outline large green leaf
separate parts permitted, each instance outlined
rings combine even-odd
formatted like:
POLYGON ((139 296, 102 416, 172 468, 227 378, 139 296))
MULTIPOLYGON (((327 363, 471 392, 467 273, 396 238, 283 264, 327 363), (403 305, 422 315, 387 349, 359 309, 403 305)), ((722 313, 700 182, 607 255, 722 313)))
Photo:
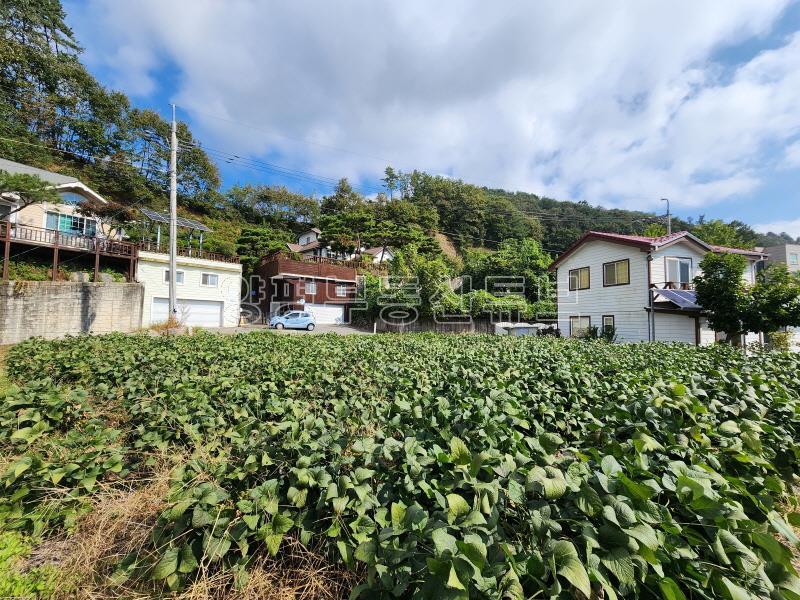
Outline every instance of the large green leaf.
POLYGON ((591 587, 587 571, 584 565, 580 560, 577 551, 571 542, 564 540, 559 540, 555 542, 553 549, 553 557, 557 570, 557 574, 561 576, 571 585, 584 594, 587 598, 591 596, 591 587))

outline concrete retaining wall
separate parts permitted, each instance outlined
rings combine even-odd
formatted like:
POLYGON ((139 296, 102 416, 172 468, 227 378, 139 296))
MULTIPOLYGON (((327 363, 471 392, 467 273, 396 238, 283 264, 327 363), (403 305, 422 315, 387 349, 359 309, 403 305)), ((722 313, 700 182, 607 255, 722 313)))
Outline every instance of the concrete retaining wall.
POLYGON ((114 283, 39 282, 0 282, 0 345, 12 344, 36 336, 51 338, 87 332, 104 333, 115 331, 128 332, 141 328, 144 286, 140 284, 114 283))

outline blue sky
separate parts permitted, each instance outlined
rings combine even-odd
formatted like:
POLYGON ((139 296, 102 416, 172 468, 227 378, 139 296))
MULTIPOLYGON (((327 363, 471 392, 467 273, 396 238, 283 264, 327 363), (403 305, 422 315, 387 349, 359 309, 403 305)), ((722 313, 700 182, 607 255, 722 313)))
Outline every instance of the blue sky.
POLYGON ((661 197, 669 197, 675 214, 744 220, 762 229, 778 227, 800 236, 800 2, 787 0, 740 0, 608 2, 520 2, 354 0, 343 4, 311 0, 301 3, 198 0, 119 2, 112 0, 67 1, 68 20, 85 49, 84 61, 101 82, 127 93, 136 105, 158 109, 166 115, 170 101, 217 160, 227 186, 239 183, 280 183, 301 191, 326 194, 337 177, 346 176, 366 193, 376 191, 385 165, 457 177, 479 184, 605 205, 659 211, 661 197))

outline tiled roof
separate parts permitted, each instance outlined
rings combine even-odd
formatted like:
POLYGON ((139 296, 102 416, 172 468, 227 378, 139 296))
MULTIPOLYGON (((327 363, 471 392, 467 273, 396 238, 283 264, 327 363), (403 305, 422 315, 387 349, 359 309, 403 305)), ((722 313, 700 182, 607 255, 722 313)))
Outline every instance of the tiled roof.
POLYGON ((684 231, 676 232, 671 234, 657 237, 653 237, 605 232, 595 231, 589 231, 592 237, 606 239, 614 240, 631 241, 648 245, 659 246, 683 237, 690 232, 684 231))
MULTIPOLYGON (((383 247, 374 247, 366 249, 362 252, 365 254, 372 255, 376 255, 380 253, 383 249, 383 247)), ((387 254, 388 253, 392 252, 390 247, 386 247, 387 254)))
POLYGON ((755 249, 746 249, 734 248, 716 245, 711 245, 712 251, 719 253, 729 253, 745 255, 750 256, 766 256, 766 253, 755 249))
POLYGON ((304 245, 293 243, 287 243, 287 247, 294 252, 303 252, 315 249, 321 246, 319 241, 315 241, 304 245))
POLYGON ((753 250, 742 249, 711 245, 704 242, 687 231, 680 231, 667 235, 655 237, 595 231, 587 231, 579 239, 568 248, 550 265, 549 269, 552 270, 569 255, 585 242, 592 240, 604 240, 654 250, 683 238, 690 240, 713 252, 742 254, 748 256, 763 256, 763 253, 753 250))

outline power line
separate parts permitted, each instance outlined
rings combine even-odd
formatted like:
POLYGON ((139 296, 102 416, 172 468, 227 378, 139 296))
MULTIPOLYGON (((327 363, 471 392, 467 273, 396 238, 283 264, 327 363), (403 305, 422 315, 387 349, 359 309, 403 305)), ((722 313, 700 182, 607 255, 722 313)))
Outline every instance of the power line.
MULTIPOLYGON (((223 159, 226 163, 236 163, 254 170, 275 175, 279 175, 330 189, 334 187, 339 180, 306 171, 302 171, 280 165, 246 157, 241 154, 206 147, 200 144, 188 142, 181 142, 185 145, 202 150, 223 159)), ((294 138, 261 128, 252 124, 194 109, 187 109, 188 111, 244 126, 248 128, 288 139, 337 151, 368 157, 388 163, 394 162, 387 159, 381 158, 339 147, 317 143, 299 138, 294 138)), ((366 195, 384 192, 383 187, 370 184, 360 184, 352 186, 366 195)), ((81 120, 67 115, 58 115, 59 119, 75 120, 81 122, 81 120)), ((165 145, 165 140, 160 139, 156 141, 151 138, 144 138, 153 143, 165 145)), ((485 184, 472 184, 484 187, 487 191, 491 192, 493 188, 485 184)), ((652 202, 656 198, 641 198, 642 201, 652 202)), ((158 110, 151 108, 144 108, 153 111, 159 114, 158 110)), ((631 221, 624 217, 619 220, 631 221)), ((111 122, 104 125, 116 125, 111 122)), ((555 218, 548 214, 547 218, 555 218)))
POLYGON ((49 150, 63 153, 73 155, 80 158, 87 159, 93 159, 99 162, 107 162, 121 164, 137 170, 163 174, 167 172, 159 169, 140 167, 134 165, 127 161, 123 161, 107 157, 101 157, 87 153, 81 153, 63 149, 47 145, 4 137, 0 136, 0 140, 6 141, 12 143, 44 148, 49 150))
MULTIPOLYGON (((303 181, 320 185, 327 188, 334 188, 339 183, 339 179, 319 175, 268 162, 250 158, 228 151, 220 150, 197 144, 190 144, 182 143, 182 146, 200 149, 222 159, 227 163, 235 163, 258 171, 282 175, 303 181)), ((367 195, 383 192, 383 188, 376 186, 366 186, 356 183, 353 188, 361 191, 367 195)))
MULTIPOLYGON (((503 243, 503 240, 494 240, 489 238, 477 236, 473 236, 461 233, 448 232, 441 230, 436 230, 440 233, 454 237, 462 237, 499 244, 503 243)), ((547 252, 560 253, 565 250, 560 250, 544 248, 541 249, 547 252)))
MULTIPOLYGON (((389 165, 392 161, 384 158, 331 145, 316 142, 301 138, 297 138, 278 133, 274 131, 267 130, 253 124, 224 117, 219 116, 192 108, 185 108, 186 112, 191 112, 206 116, 223 121, 243 126, 249 129, 259 131, 278 137, 301 143, 364 157, 379 161, 389 165)), ((183 106, 178 108, 184 109, 183 106)))

